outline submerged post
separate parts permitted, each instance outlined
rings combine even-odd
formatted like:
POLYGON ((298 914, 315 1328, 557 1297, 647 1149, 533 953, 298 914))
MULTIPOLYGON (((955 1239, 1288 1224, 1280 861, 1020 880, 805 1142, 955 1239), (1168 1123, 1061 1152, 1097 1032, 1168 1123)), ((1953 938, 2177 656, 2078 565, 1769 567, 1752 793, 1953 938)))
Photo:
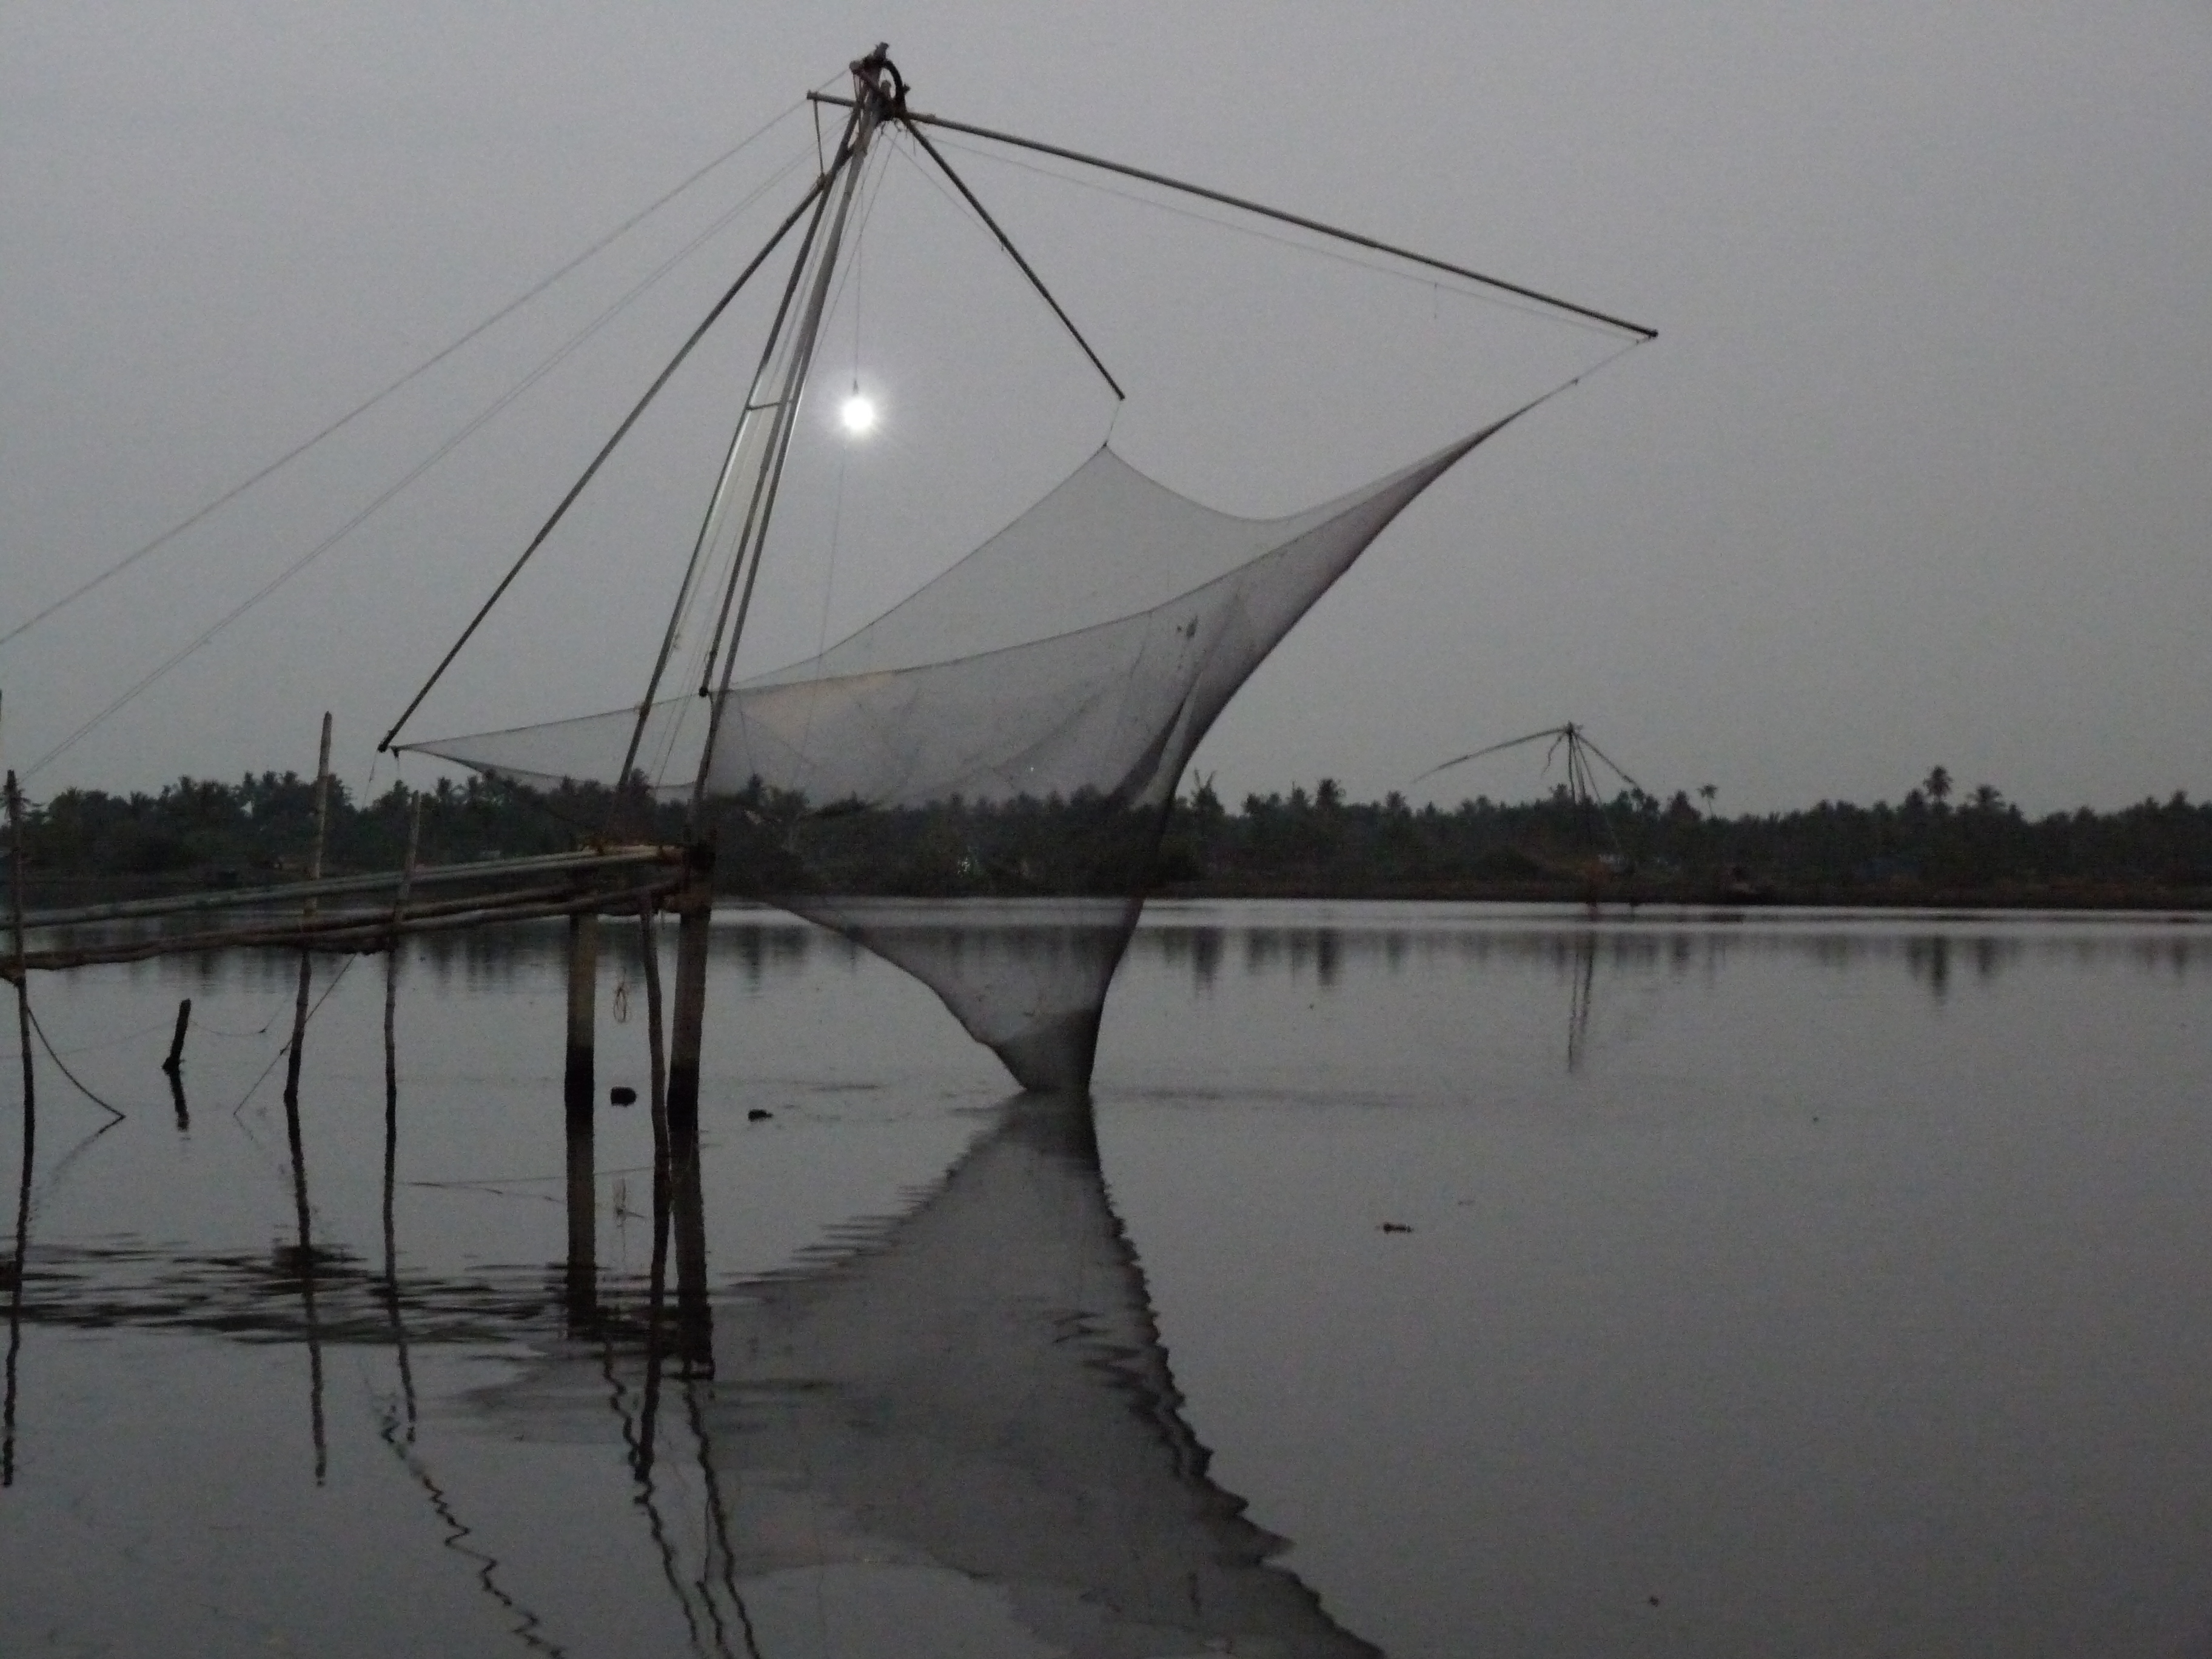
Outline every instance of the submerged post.
POLYGON ((572 1326, 586 1324, 596 1310, 596 1215, 594 1100, 594 1035, 599 924, 596 913, 583 912, 570 916, 564 1085, 567 1224, 566 1297, 572 1326))

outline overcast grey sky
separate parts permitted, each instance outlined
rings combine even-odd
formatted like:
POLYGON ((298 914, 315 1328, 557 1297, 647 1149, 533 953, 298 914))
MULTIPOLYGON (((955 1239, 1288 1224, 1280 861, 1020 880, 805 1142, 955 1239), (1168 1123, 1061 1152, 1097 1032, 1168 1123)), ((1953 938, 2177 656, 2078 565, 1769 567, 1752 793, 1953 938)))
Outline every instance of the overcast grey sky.
MULTIPOLYGON (((2040 811, 2212 785, 2212 8, 2173 0, 1618 3, 737 5, 11 3, 0 17, 0 632, 354 405, 885 38, 924 107, 1200 179, 1645 321, 1662 332, 1465 463, 1387 534, 1251 682, 1199 757, 1231 794, 1334 775, 1370 795, 1474 745, 1572 717, 1656 790, 1717 783, 1723 811, 1900 794, 1937 762, 2040 811)), ((864 454, 813 432, 759 649, 800 655, 993 529, 1104 437, 1158 477, 1233 511, 1285 513, 1407 459, 1601 357, 1603 338, 1077 190, 962 151, 957 157, 1132 387, 1120 416, 968 226, 893 157, 826 356, 884 397, 884 439, 864 454)), ((797 116, 562 286, 308 459, 0 654, 8 763, 26 765, 374 499, 592 316, 762 185, 760 201, 389 507, 32 781, 33 794, 313 763, 316 712, 338 709, 341 769, 364 783, 376 738, 603 434, 805 179, 813 138, 797 116)), ((744 351, 737 332, 713 347, 416 727, 423 734, 591 711, 629 698, 704 495, 744 351)), ((1443 793, 1529 792, 1534 759, 1448 776, 1443 793)))

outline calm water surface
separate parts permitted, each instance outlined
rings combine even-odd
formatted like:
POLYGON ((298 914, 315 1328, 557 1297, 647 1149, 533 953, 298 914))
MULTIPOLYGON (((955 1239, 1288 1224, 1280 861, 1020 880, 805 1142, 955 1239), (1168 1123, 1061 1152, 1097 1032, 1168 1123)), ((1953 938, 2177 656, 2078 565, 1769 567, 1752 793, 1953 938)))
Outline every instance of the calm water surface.
MULTIPOLYGON (((280 1093, 295 959, 252 953, 40 979, 34 1005, 68 1066, 130 1115, 113 1127, 41 1056, 23 1269, 9 1271, 0 1653, 1036 1656, 2212 1654, 2212 932, 2179 920, 1649 915, 1437 906, 1155 905, 1115 983, 1091 1103, 1018 1099, 924 988, 823 933, 748 913, 720 919, 710 998, 702 1182, 712 1333, 686 1355, 648 1331, 653 1158, 646 1110, 605 1104, 606 1085, 645 1085, 644 1001, 630 933, 612 929, 602 976, 593 1278, 569 1274, 560 1091, 563 962, 557 928, 418 946, 399 970, 398 1129, 387 1232, 382 961, 321 966, 301 1096, 307 1249, 280 1093), (195 1000, 182 1119, 157 1068, 179 996, 195 1000)), ((0 1168, 14 1200, 23 1121, 13 1057, 0 1109, 0 1168)))

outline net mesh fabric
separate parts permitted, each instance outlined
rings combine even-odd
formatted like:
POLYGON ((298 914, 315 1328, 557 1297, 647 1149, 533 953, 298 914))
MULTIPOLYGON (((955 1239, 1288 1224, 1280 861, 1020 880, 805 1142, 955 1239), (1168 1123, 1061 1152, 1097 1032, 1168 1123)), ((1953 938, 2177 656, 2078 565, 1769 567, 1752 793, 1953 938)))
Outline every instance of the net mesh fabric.
MULTIPOLYGON (((1401 511, 1464 455, 1516 418, 1511 416, 1358 490, 1284 520, 1249 520, 1219 513, 1166 489, 1103 447, 1004 531, 873 622, 811 659, 738 682, 723 695, 717 720, 705 698, 673 697, 648 710, 635 785, 672 801, 689 796, 712 727, 706 787, 726 807, 719 881, 852 937, 932 986, 964 1026, 1031 1089, 1085 1087, 1107 988, 1142 905, 1177 781, 1208 727, 1268 653, 1401 511)), ((638 713, 632 709, 410 746, 526 784, 616 784, 638 713)))

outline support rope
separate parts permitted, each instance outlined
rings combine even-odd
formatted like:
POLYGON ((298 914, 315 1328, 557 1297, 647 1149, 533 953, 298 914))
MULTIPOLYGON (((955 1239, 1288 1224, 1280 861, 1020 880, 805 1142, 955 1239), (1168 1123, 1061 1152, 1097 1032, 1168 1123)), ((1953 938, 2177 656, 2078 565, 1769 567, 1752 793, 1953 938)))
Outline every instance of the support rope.
POLYGON ((161 549, 401 391, 539 295, 755 143, 800 107, 796 101, 735 145, 709 161, 508 302, 327 425, 78 586, 52 602, 1 636, 0 646, 5 646, 161 549))
POLYGON ((88 1098, 110 1114, 113 1121, 121 1121, 127 1115, 98 1095, 67 1066, 45 1032, 33 1008, 26 1004, 33 1031, 49 1058, 67 1080, 88 1098))

